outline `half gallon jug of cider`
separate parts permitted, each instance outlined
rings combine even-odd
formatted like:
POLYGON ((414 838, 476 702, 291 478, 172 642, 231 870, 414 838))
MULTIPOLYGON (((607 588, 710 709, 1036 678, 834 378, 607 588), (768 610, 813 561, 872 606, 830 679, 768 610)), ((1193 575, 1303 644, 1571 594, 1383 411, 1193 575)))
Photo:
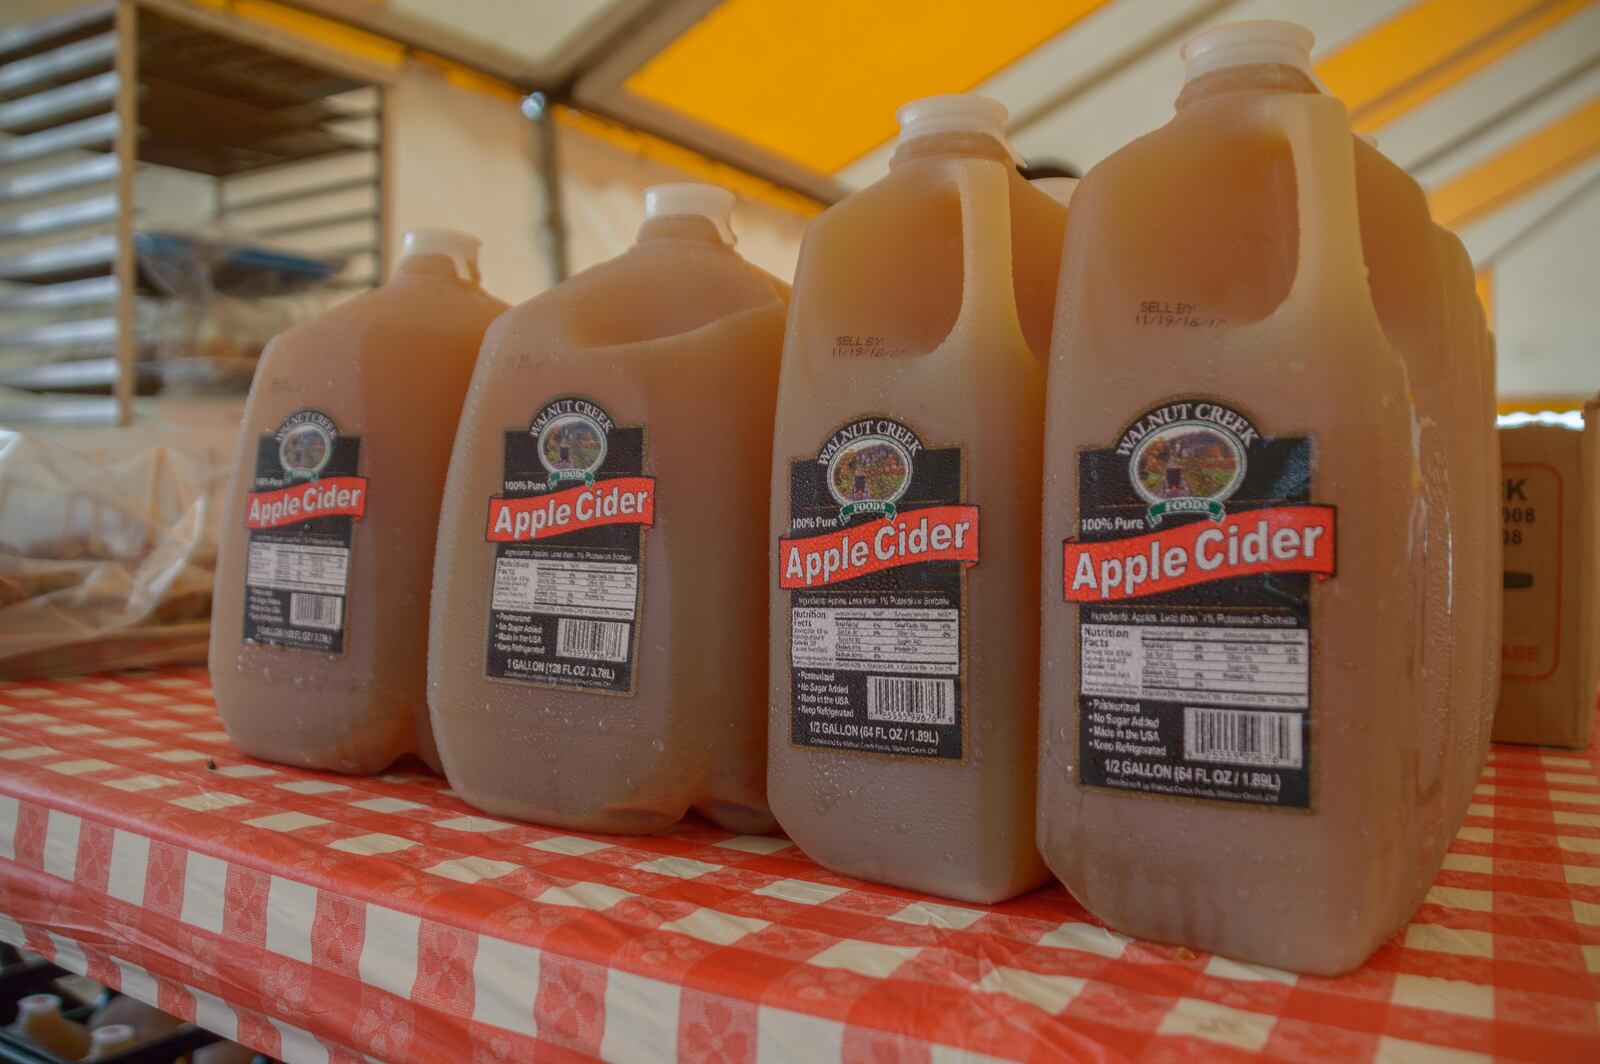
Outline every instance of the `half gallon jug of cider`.
POLYGON ((264 351, 245 410, 218 557, 210 653, 212 683, 222 720, 235 743, 249 755, 295 765, 354 773, 375 773, 409 751, 439 768, 427 717, 425 660, 434 536, 455 424, 485 329, 506 306, 479 287, 476 237, 438 228, 406 232, 402 260, 390 281, 276 337, 264 351))
POLYGON ((1037 884, 1044 873, 1034 842, 1039 465, 1044 371, 1066 210, 1020 177, 1004 134, 1005 109, 995 101, 971 95, 927 98, 902 108, 900 141, 886 178, 829 209, 809 226, 802 248, 785 348, 774 454, 772 520, 777 541, 771 617, 769 793, 780 824, 811 857, 834 871, 978 903, 1004 899, 1037 884))
POLYGON ((1424 193, 1412 177, 1382 154, 1374 137, 1361 135, 1354 146, 1361 242, 1374 308, 1388 341, 1405 364, 1416 413, 1416 434, 1424 512, 1422 537, 1426 603, 1420 626, 1420 696, 1424 731, 1419 776, 1421 790, 1445 788, 1444 802, 1424 804, 1429 814, 1440 818, 1425 831, 1428 838, 1456 831, 1463 819, 1488 750, 1499 686, 1500 608, 1499 452, 1492 343, 1476 291, 1471 260, 1457 236, 1432 222, 1424 193))
POLYGON ((89 1051, 92 1037, 83 1025, 62 1014, 62 999, 55 994, 37 993, 22 997, 17 1003, 16 1018, 5 1028, 9 1034, 68 1060, 79 1060, 89 1051))
POLYGON ((486 336, 452 457, 438 546, 430 652, 430 706, 447 776, 461 798, 486 811, 579 830, 640 834, 668 827, 693 806, 730 831, 757 832, 773 828, 765 797, 764 604, 765 528, 760 504, 769 494, 771 430, 788 287, 738 256, 728 222, 734 196, 715 186, 676 183, 646 190, 644 224, 633 247, 509 311, 486 336))
POLYGON ((1461 824, 1487 754, 1499 690, 1501 573, 1500 479, 1493 354, 1470 259, 1457 236, 1432 222, 1423 191, 1412 178, 1360 137, 1355 146, 1361 236, 1374 306, 1387 339, 1404 361, 1416 410, 1416 434, 1424 509, 1422 539, 1425 605, 1421 625, 1421 733, 1419 789, 1430 797, 1422 804, 1433 821, 1424 835, 1429 847, 1445 846, 1461 824), (1432 801, 1435 788, 1443 791, 1443 802, 1432 801))
POLYGON ((1319 92, 1309 68, 1310 33, 1288 23, 1244 23, 1211 30, 1187 45, 1188 78, 1174 120, 1096 165, 1076 191, 1058 308, 1045 439, 1044 610, 1039 842, 1049 866, 1095 915, 1128 934, 1306 972, 1334 975, 1357 966, 1416 909, 1462 817, 1485 747, 1485 649, 1493 621, 1483 589, 1491 512, 1485 464, 1490 454, 1486 336, 1456 240, 1432 224, 1418 186, 1353 133, 1343 104, 1319 92))

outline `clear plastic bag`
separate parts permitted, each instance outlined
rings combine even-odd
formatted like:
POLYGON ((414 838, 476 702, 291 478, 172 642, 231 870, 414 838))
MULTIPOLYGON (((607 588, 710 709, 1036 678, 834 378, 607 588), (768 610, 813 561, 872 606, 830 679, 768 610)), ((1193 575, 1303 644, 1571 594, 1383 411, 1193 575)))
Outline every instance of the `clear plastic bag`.
POLYGON ((68 449, 28 435, 0 429, 0 678, 205 661, 217 536, 217 514, 227 474, 230 448, 221 444, 184 449, 151 440, 136 430, 108 434, 102 446, 88 451, 68 449))
POLYGON ((337 294, 326 285, 345 266, 343 256, 313 256, 272 248, 217 232, 146 232, 138 234, 136 248, 141 280, 166 298, 151 302, 143 324, 153 361, 148 371, 160 374, 164 394, 203 394, 238 393, 247 390, 255 364, 268 339, 312 314, 337 294))

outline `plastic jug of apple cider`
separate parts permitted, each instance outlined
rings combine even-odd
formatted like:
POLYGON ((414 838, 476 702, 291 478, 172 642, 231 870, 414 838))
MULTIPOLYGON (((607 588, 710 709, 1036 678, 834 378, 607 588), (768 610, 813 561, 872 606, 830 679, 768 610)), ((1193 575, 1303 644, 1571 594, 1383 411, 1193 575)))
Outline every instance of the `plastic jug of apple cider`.
POLYGON ((805 233, 786 340, 774 450, 772 518, 776 543, 771 610, 769 795, 780 824, 811 857, 834 871, 963 900, 992 903, 1031 888, 1045 875, 1034 843, 1038 487, 1044 372, 1066 211, 1020 176, 1004 132, 1006 108, 982 96, 960 95, 921 99, 900 109, 900 140, 888 176, 823 212, 805 233))
POLYGON ((764 604, 765 526, 760 502, 769 494, 771 431, 788 288, 737 254, 729 220, 735 197, 717 186, 682 182, 646 190, 644 223, 633 247, 512 309, 485 338, 452 458, 438 545, 430 651, 430 705, 446 773, 457 795, 485 811, 578 830, 641 834, 669 827, 692 806, 731 831, 763 832, 774 826, 765 798, 764 604))
POLYGON ((1039 842, 1049 866, 1094 914, 1125 933, 1301 971, 1334 975, 1359 965, 1419 904, 1461 819, 1485 750, 1487 633, 1494 627, 1484 582, 1493 508, 1484 464, 1491 454, 1487 339, 1458 242, 1432 224, 1417 184, 1352 133, 1344 105, 1320 93, 1309 68, 1310 32, 1286 22, 1219 26, 1186 45, 1187 81, 1172 121, 1096 165, 1075 193, 1058 310, 1045 438, 1044 613, 1039 842))
POLYGON ((91 1037, 87 1028, 62 1014, 62 999, 55 994, 39 993, 24 996, 18 1000, 16 1018, 5 1028, 9 1033, 68 1060, 79 1060, 90 1050, 91 1037))
POLYGON ((90 1032, 91 1040, 88 1052, 82 1059, 86 1062, 99 1062, 112 1060, 135 1046, 137 1042, 134 1030, 131 1026, 120 1024, 110 1024, 95 1028, 90 1032))
POLYGON ((353 773, 375 773, 409 751, 439 768, 427 717, 425 659, 434 538, 450 447, 480 341, 488 325, 506 306, 479 287, 476 238, 442 228, 407 231, 401 260, 391 280, 277 336, 265 349, 248 399, 225 513, 215 585, 209 669, 219 711, 230 736, 246 754, 278 762, 353 773))
MULTIPOLYGON (((1374 307, 1387 339, 1405 363, 1416 412, 1416 435, 1424 509, 1423 540, 1425 605, 1421 625, 1422 740, 1418 779, 1420 791, 1443 790, 1443 802, 1424 801, 1426 852, 1445 846, 1462 822, 1487 755, 1499 688, 1501 568, 1500 469, 1493 344, 1475 288, 1471 259, 1457 236, 1432 222, 1423 192, 1412 178, 1382 154, 1376 138, 1359 134, 1355 148, 1360 233, 1374 307)), ((1417 884, 1417 905, 1431 883, 1417 884)))
POLYGON ((1389 342, 1405 363, 1417 417, 1417 440, 1424 505, 1425 608, 1422 621, 1421 677, 1425 727, 1434 729, 1434 742, 1425 733, 1420 776, 1423 788, 1444 786, 1447 800, 1426 807, 1443 818, 1431 831, 1453 833, 1463 820, 1487 753, 1499 689, 1501 564, 1499 449, 1493 352, 1469 256, 1457 236, 1432 222, 1423 191, 1410 176, 1381 153, 1376 137, 1360 134, 1355 147, 1361 238, 1374 306, 1389 342), (1452 745, 1474 751, 1470 757, 1451 752, 1452 745))
MULTIPOLYGON (((1487 756, 1499 690, 1501 604, 1503 597, 1500 459, 1492 344, 1478 296, 1470 257, 1456 235, 1431 222, 1423 191, 1403 170, 1368 145, 1356 145, 1363 242, 1375 307, 1390 342, 1405 361, 1417 413, 1417 438, 1424 502, 1425 608, 1421 662, 1425 730, 1419 779, 1423 788, 1443 787, 1445 801, 1425 807, 1440 818, 1428 833, 1430 849, 1442 834, 1445 848, 1462 823, 1487 756)), ((1412 908, 1419 904, 1431 881, 1420 884, 1412 908)))

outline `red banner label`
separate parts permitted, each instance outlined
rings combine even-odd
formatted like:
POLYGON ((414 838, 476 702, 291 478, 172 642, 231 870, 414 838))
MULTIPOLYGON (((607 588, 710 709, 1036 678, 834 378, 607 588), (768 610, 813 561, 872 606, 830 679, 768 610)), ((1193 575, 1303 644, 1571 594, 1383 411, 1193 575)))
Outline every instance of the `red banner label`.
POLYGON ((958 560, 970 565, 978 561, 978 507, 969 505, 946 505, 903 512, 893 519, 856 525, 846 529, 798 539, 786 537, 780 539, 780 587, 788 589, 824 586, 899 566, 942 560, 958 560))
POLYGON ((1169 530, 1088 544, 1069 539, 1064 546, 1064 596, 1067 601, 1081 602, 1126 600, 1241 576, 1280 572, 1304 572, 1324 578, 1335 575, 1335 508, 1323 505, 1296 505, 1243 512, 1225 517, 1221 522, 1199 521, 1169 530))
POLYGON ((619 477, 534 497, 510 499, 494 497, 490 500, 486 539, 492 542, 520 542, 546 539, 593 527, 615 524, 653 525, 654 477, 619 477))
POLYGON ((318 518, 335 516, 364 517, 367 495, 367 477, 340 475, 295 484, 284 488, 247 494, 246 528, 257 530, 278 528, 318 518))

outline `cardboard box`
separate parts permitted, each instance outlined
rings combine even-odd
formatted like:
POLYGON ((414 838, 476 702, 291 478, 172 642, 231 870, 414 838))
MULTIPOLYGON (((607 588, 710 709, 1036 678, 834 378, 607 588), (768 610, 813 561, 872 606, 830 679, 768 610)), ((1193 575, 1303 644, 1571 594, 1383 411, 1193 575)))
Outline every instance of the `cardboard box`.
POLYGON ((1544 421, 1500 429, 1503 483, 1504 601, 1501 692, 1493 733, 1494 740, 1580 748, 1588 744, 1600 694, 1600 437, 1600 401, 1586 405, 1582 430, 1544 421))

